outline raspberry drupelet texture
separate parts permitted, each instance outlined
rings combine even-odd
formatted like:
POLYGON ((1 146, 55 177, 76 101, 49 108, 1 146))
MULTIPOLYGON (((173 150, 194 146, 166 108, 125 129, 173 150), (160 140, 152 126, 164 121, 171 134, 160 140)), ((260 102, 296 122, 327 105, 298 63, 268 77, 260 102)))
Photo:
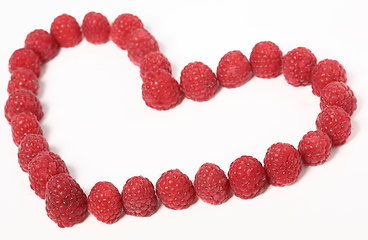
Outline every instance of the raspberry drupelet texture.
POLYGON ((296 182, 302 170, 302 161, 301 156, 297 149, 293 146, 287 143, 275 143, 270 146, 267 150, 266 155, 264 159, 264 165, 269 183, 274 186, 282 187, 285 186, 290 185, 296 182))
POLYGON ((143 77, 149 72, 156 72, 160 70, 161 69, 167 71, 171 75, 172 71, 171 65, 169 61, 161 52, 157 51, 153 52, 151 52, 146 55, 145 56, 141 61, 140 64, 140 74, 141 78, 145 78, 143 77))
POLYGON ((19 145, 26 135, 31 134, 36 134, 43 135, 43 132, 39 123, 36 116, 33 113, 29 112, 23 112, 13 117, 11 123, 10 122, 13 140, 17 147, 19 145))
POLYGON ((81 29, 78 23, 74 17, 70 15, 66 14, 62 14, 55 18, 52 23, 50 31, 51 35, 55 38, 57 42, 60 47, 69 48, 74 47, 80 43, 82 39, 82 34, 81 29))
POLYGON ((228 88, 234 88, 238 87, 242 85, 251 79, 252 74, 251 67, 250 63, 248 59, 242 52, 238 50, 234 50, 227 53, 221 58, 217 68, 217 78, 221 86, 228 88))
POLYGON ((32 70, 34 74, 38 77, 40 76, 41 70, 41 65, 42 65, 41 61, 39 57, 35 52, 30 49, 26 48, 21 48, 14 51, 11 56, 8 64, 9 72, 12 73, 19 68, 26 68, 32 70))
POLYGON ((25 89, 30 91, 34 94, 37 95, 39 86, 38 82, 38 78, 37 77, 32 70, 25 68, 17 68, 11 75, 11 77, 8 83, 8 87, 7 90, 10 95, 13 92, 18 89, 25 89))
POLYGON ((217 205, 224 203, 229 197, 230 192, 230 188, 229 181, 224 172, 220 167, 215 164, 211 163, 205 163, 200 167, 195 176, 194 185, 195 191, 198 197, 203 201, 210 204, 217 205))
POLYGON ((37 29, 28 34, 25 40, 25 48, 31 49, 32 50, 39 56, 40 60, 44 63, 56 57, 59 51, 59 46, 54 37, 48 32, 42 29, 37 29))
POLYGON ((88 214, 88 210, 87 197, 77 182, 69 175, 65 173, 61 173, 52 177, 47 183, 45 196, 46 210, 48 217, 56 223, 60 228, 71 227, 76 224, 82 222, 86 218, 88 214))
POLYGON ((186 98, 196 101, 201 102, 210 100, 217 92, 219 88, 218 80, 214 73, 208 66, 201 62, 191 62, 185 66, 181 72, 180 80, 180 84, 186 98))
POLYGON ((158 207, 158 201, 153 184, 149 179, 142 176, 135 176, 128 179, 125 184, 122 191, 123 205, 125 213, 129 215, 140 217, 148 217, 152 215, 157 211, 158 207))
POLYGON ((258 43, 254 46, 250 55, 250 63, 252 67, 253 74, 257 77, 262 78, 274 78, 278 76, 282 73, 282 65, 283 57, 282 52, 278 46, 274 43, 270 41, 263 41, 258 43))
POLYGON ((310 131, 304 135, 298 146, 298 150, 301 155, 303 161, 305 165, 311 166, 315 166, 323 164, 327 160, 330 155, 331 150, 332 146, 332 142, 328 135, 321 131, 318 130, 314 131, 310 131))
POLYGON ((31 162, 39 153, 50 150, 49 149, 49 145, 45 138, 41 135, 35 134, 29 134, 24 137, 24 138, 20 143, 20 144, 18 148, 18 161, 22 170, 27 173, 29 169, 28 166, 30 161, 31 162))
POLYGON ((266 174, 265 170, 261 163, 255 158, 250 156, 241 156, 231 163, 228 174, 229 178, 230 186, 236 196, 242 199, 251 199, 259 195, 265 191, 268 185, 266 174))
POLYGON ((188 208, 192 204, 194 203, 196 195, 195 192, 194 187, 188 176, 177 169, 172 169, 174 170, 169 170, 163 173, 157 181, 156 184, 156 190, 158 198, 159 198, 164 206, 170 209, 179 210, 188 208))
POLYGON ((121 216, 123 212, 122 198, 118 189, 110 182, 102 181, 95 184, 91 190, 88 196, 88 209, 91 214, 95 216, 97 220, 108 224, 112 224, 118 221, 121 216))
POLYGON ((308 49, 304 47, 298 47, 288 52, 284 57, 283 64, 283 70, 284 76, 287 82, 293 86, 297 87, 300 86, 305 86, 311 84, 311 75, 313 70, 316 65, 317 61, 315 55, 308 49))
POLYGON ((110 37, 110 24, 108 20, 105 16, 100 13, 94 12, 90 12, 85 15, 81 26, 82 30, 84 36, 87 41, 93 44, 102 44, 108 42, 108 41, 110 37))

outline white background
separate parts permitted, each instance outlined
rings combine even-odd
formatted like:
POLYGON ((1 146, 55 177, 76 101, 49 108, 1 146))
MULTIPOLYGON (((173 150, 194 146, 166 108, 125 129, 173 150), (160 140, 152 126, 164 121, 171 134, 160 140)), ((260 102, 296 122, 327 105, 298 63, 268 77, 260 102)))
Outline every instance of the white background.
MULTIPOLYGON (((10 127, 3 116, 0 120, 0 186, 1 192, 0 239, 9 239, 235 239, 368 239, 367 154, 367 109, 368 21, 366 3, 360 0, 342 1, 331 0, 289 1, 285 0, 273 1, 201 1, 197 0, 175 1, 108 1, 25 1, 15 0, 0 4, 1 37, 0 42, 0 100, 4 105, 8 95, 6 89, 10 75, 7 68, 8 60, 13 51, 22 47, 27 34, 37 28, 48 30, 53 19, 64 12, 73 15, 80 23, 88 11, 102 12, 111 22, 121 13, 132 13, 140 17, 146 27, 158 40, 161 50, 171 60, 174 78, 179 79, 181 69, 190 61, 203 61, 215 71, 218 61, 229 50, 240 50, 249 57, 252 48, 258 41, 271 40, 281 48, 284 54, 295 47, 302 46, 311 49, 319 61, 326 58, 336 59, 347 69, 349 85, 358 98, 358 109, 352 118, 353 132, 346 144, 333 150, 331 157, 323 166, 305 168, 298 182, 285 188, 269 187, 265 193, 251 200, 242 200, 234 196, 223 205, 214 206, 198 201, 187 210, 175 211, 161 206, 156 214, 148 218, 138 218, 125 215, 115 224, 109 225, 99 222, 91 215, 82 223, 62 230, 46 216, 44 201, 38 198, 29 187, 28 175, 21 171, 17 161, 17 149, 12 141, 10 127)), ((39 98, 43 105, 45 116, 41 123, 52 150, 64 159, 71 173, 87 194, 97 181, 111 181, 121 190, 126 180, 134 175, 144 175, 154 183, 164 171, 177 167, 192 179, 200 165, 206 162, 217 163, 226 173, 231 162, 242 155, 250 155, 262 161, 268 147, 275 142, 287 142, 296 146, 305 132, 315 129, 315 120, 319 110, 319 99, 311 93, 311 87, 296 88, 288 85, 282 76, 275 79, 254 79, 238 89, 223 89, 210 101, 201 103, 185 100, 176 108, 163 113, 146 107, 141 97, 141 81, 138 68, 129 62, 125 51, 119 49, 111 41, 103 45, 95 46, 84 41, 75 48, 61 50, 58 56, 44 67, 40 81, 39 98)))

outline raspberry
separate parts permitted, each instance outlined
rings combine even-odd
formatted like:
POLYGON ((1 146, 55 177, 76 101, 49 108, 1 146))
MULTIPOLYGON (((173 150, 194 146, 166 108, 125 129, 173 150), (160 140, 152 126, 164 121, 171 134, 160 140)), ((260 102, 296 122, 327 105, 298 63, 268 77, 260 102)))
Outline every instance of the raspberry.
POLYGON ((167 71, 170 75, 172 72, 171 65, 167 58, 160 52, 158 51, 154 51, 156 52, 151 52, 149 53, 141 60, 140 65, 140 75, 142 78, 149 72, 156 72, 160 69, 167 71))
POLYGON ((7 90, 9 94, 18 89, 26 89, 30 91, 35 94, 37 94, 38 90, 38 81, 37 77, 32 70, 25 68, 19 68, 15 70, 14 70, 9 81, 7 90))
POLYGON ((217 70, 217 78, 219 82, 223 87, 230 88, 235 88, 240 86, 250 80, 251 76, 251 67, 250 63, 247 58, 243 53, 238 50, 234 50, 227 53, 222 57, 218 65, 217 70))
POLYGON ((168 110, 178 105, 183 99, 183 95, 179 85, 177 81, 166 71, 160 70, 161 71, 147 73, 143 80, 144 82, 142 86, 142 95, 144 102, 145 100, 146 105, 157 110, 168 110))
POLYGON ((296 182, 301 172, 302 168, 302 162, 300 153, 295 149, 295 147, 287 143, 277 143, 270 146, 267 151, 266 155, 264 159, 264 165, 269 183, 274 186, 278 186, 281 187, 292 184, 296 182))
POLYGON ((126 181, 122 191, 123 204, 125 213, 129 215, 141 217, 146 217, 150 216, 155 213, 158 207, 158 202, 156 194, 152 182, 148 179, 144 177, 140 176, 134 176, 126 181))
POLYGON ((59 50, 59 46, 58 44, 52 35, 46 31, 42 29, 36 29, 27 35, 25 42, 25 48, 31 49, 32 50, 39 56, 41 61, 44 63, 52 59, 58 54, 59 50))
POLYGON ((181 86, 185 96, 189 99, 200 102, 207 101, 213 97, 217 92, 219 88, 218 80, 217 80, 216 76, 213 72, 208 66, 201 62, 192 62, 185 66, 181 72, 180 81, 181 86))
POLYGON ((264 167, 262 165, 257 159, 250 156, 241 156, 231 163, 230 168, 228 174, 229 178, 230 186, 236 196, 242 199, 251 199, 259 195, 265 191, 268 185, 267 179, 264 167))
POLYGON ((217 205, 224 203, 229 197, 230 191, 229 181, 226 176, 223 170, 219 168, 216 164, 210 163, 205 163, 200 167, 195 176, 194 185, 195 191, 198 197, 203 201, 210 204, 217 205))
POLYGON ((103 181, 95 184, 91 190, 88 196, 88 210, 100 221, 108 224, 112 224, 118 221, 123 211, 122 198, 118 189, 110 182, 103 181))
POLYGON ((56 153, 45 151, 40 153, 29 162, 28 169, 30 184, 31 187, 34 191, 41 199, 45 199, 46 184, 51 177, 60 173, 64 173, 69 174, 69 172, 65 163, 56 153))
POLYGON ((140 62, 145 56, 146 55, 151 52, 159 51, 159 47, 157 42, 155 38, 146 30, 142 28, 140 28, 132 32, 127 36, 126 43, 126 48, 128 52, 128 56, 131 62, 136 65, 140 67, 140 62))
POLYGON ((44 151, 48 151, 49 150, 49 146, 46 140, 42 135, 34 134, 29 134, 24 137, 24 138, 20 143, 18 150, 18 161, 22 170, 25 172, 28 172, 28 165, 30 161, 40 153, 44 151))
POLYGON ((316 123, 317 129, 322 131, 326 133, 330 138, 332 140, 332 144, 335 146, 343 145, 347 140, 351 133, 351 120, 349 114, 344 111, 341 107, 335 106, 328 106, 319 113, 317 117, 316 123))
POLYGON ((36 134, 43 135, 43 132, 40 126, 36 116, 33 113, 29 112, 23 112, 13 117, 13 118, 10 124, 12 128, 12 135, 14 143, 18 146, 25 136, 29 134, 36 134))
POLYGON ((110 36, 112 41, 120 48, 124 50, 126 50, 126 46, 127 36, 133 31, 140 28, 143 28, 143 24, 141 20, 136 16, 128 13, 125 13, 120 15, 112 22, 110 36))
POLYGON ((38 55, 30 49, 25 48, 22 48, 15 50, 12 54, 9 60, 9 72, 12 73, 17 69, 20 68, 26 68, 32 70, 34 74, 38 77, 40 76, 41 68, 41 61, 38 55))
POLYGON ((37 118, 37 120, 41 120, 44 114, 42 108, 42 106, 40 102, 37 97, 33 93, 28 90, 22 89, 18 89, 11 93, 8 98, 5 105, 5 116, 9 123, 10 122, 14 116, 22 112, 32 112, 37 118))
POLYGON ((278 46, 274 43, 270 41, 263 41, 258 43, 254 46, 250 55, 250 63, 252 67, 253 74, 257 77, 262 78, 274 78, 280 75, 282 71, 282 52, 278 46))
POLYGON ((354 93, 345 83, 341 82, 331 82, 324 87, 321 92, 320 101, 320 106, 322 110, 328 106, 338 106, 342 108, 351 116, 357 108, 357 100, 354 94, 354 93))
POLYGON ((81 222, 87 217, 88 213, 87 197, 77 182, 69 175, 65 173, 61 173, 54 176, 47 182, 46 187, 45 197, 46 209, 48 217, 52 220, 61 228, 67 227, 71 227, 76 224, 81 222))
POLYGON ((179 210, 188 208, 195 200, 195 192, 194 187, 188 176, 183 173, 177 169, 172 169, 174 170, 169 170, 163 173, 157 181, 156 184, 156 190, 158 198, 160 199, 163 205, 170 209, 179 210))
POLYGON ((317 130, 318 131, 310 131, 304 135, 298 146, 298 150, 300 153, 304 164, 311 166, 315 166, 323 164, 327 160, 330 155, 332 144, 331 140, 327 134, 321 131, 317 130))
POLYGON ((77 45, 81 42, 82 38, 82 33, 80 27, 78 23, 74 17, 67 14, 62 14, 54 19, 51 25, 50 33, 56 40, 60 47, 69 48, 73 47, 77 45))
POLYGON ((308 49, 303 47, 299 47, 290 51, 284 56, 283 69, 284 76, 287 82, 293 86, 297 87, 298 86, 305 86, 311 84, 311 74, 315 66, 317 61, 315 55, 308 49))
POLYGON ((107 18, 103 15, 100 13, 92 12, 88 12, 84 17, 81 28, 85 38, 89 42, 93 44, 102 44, 108 42, 110 35, 110 25, 107 18))
POLYGON ((344 68, 338 61, 329 59, 324 59, 319 62, 314 69, 311 75, 312 91, 314 95, 319 96, 320 96, 322 89, 328 84, 335 81, 340 82, 346 83, 347 81, 347 77, 346 72, 344 68))

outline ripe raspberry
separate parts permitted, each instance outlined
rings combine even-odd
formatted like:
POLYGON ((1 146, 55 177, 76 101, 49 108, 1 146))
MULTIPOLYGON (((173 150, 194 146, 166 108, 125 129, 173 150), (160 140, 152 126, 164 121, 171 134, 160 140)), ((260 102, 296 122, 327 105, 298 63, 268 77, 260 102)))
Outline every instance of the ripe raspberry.
POLYGON ((347 77, 346 72, 344 68, 338 61, 329 59, 324 59, 319 62, 314 69, 311 75, 312 91, 314 95, 319 96, 320 96, 322 89, 328 84, 335 81, 337 82, 341 82, 346 83, 347 81, 347 77))
POLYGON ((320 106, 322 110, 328 106, 338 106, 342 108, 351 116, 357 108, 357 100, 355 96, 353 91, 349 88, 349 86, 342 82, 331 82, 324 87, 321 92, 320 101, 320 106))
POLYGON ((37 120, 41 120, 44 114, 42 108, 42 106, 40 102, 37 97, 33 93, 28 90, 22 89, 18 89, 11 93, 8 98, 5 105, 5 116, 9 123, 10 122, 14 116, 22 112, 32 112, 37 118, 37 120))
POLYGON ((166 71, 160 70, 161 71, 147 73, 143 80, 144 82, 142 86, 142 95, 144 102, 145 100, 146 105, 157 110, 168 110, 178 105, 183 99, 183 95, 179 85, 177 81, 166 71))
POLYGON ((297 87, 298 86, 305 86, 311 84, 311 74, 315 66, 317 61, 315 56, 309 49, 302 47, 298 47, 288 52, 284 57, 283 67, 283 71, 286 81, 293 86, 297 87))
POLYGON ((253 74, 257 77, 262 78, 274 78, 280 75, 282 71, 282 52, 278 46, 274 43, 270 41, 263 41, 258 43, 254 46, 250 55, 250 63, 252 67, 253 74))
POLYGON ((76 224, 81 222, 87 217, 88 213, 87 197, 77 182, 69 175, 65 173, 61 173, 54 176, 47 182, 45 196, 46 210, 49 218, 55 222, 61 228, 67 227, 71 227, 76 224))
POLYGON ((188 176, 182 173, 179 169, 174 169, 163 173, 157 181, 156 184, 156 190, 158 198, 160 199, 163 205, 170 209, 179 210, 188 208, 195 200, 195 191, 193 185, 188 176))
POLYGON ((264 159, 264 165, 268 179, 269 183, 274 186, 278 186, 281 187, 292 184, 296 182, 301 172, 302 168, 302 162, 300 153, 295 149, 295 147, 287 143, 277 143, 270 146, 267 151, 266 155, 264 159))
POLYGON ((89 42, 93 44, 102 44, 108 42, 110 35, 110 25, 107 18, 103 15, 100 13, 92 12, 88 12, 84 17, 81 28, 85 38, 89 42))
POLYGON ((195 191, 198 197, 203 201, 210 204, 217 205, 224 203, 229 197, 230 192, 230 188, 229 181, 226 176, 223 170, 219 168, 216 164, 210 163, 205 163, 200 167, 195 176, 194 185, 195 191))
POLYGON ((36 95, 37 94, 39 85, 38 86, 38 81, 37 77, 32 70, 25 68, 19 68, 15 70, 14 70, 9 81, 7 90, 9 94, 18 89, 26 89, 30 91, 36 95))
POLYGON ((34 134, 29 134, 24 137, 24 138, 20 143, 18 150, 18 161, 22 170, 25 172, 28 172, 28 166, 29 162, 33 160, 39 153, 49 150, 49 146, 46 140, 42 135, 34 134))
POLYGON ((351 133, 351 120, 349 114, 344 111, 341 107, 335 106, 328 106, 320 112, 318 116, 316 122, 317 129, 322 131, 326 133, 330 138, 334 146, 338 146, 344 144, 347 140, 351 133))
POLYGON ((326 133, 318 130, 316 131, 310 131, 304 135, 298 146, 298 150, 301 155, 304 164, 311 166, 315 166, 323 164, 327 160, 330 155, 332 144, 331 140, 326 133))
POLYGON ((152 182, 148 179, 144 177, 140 176, 136 176, 127 180, 123 188, 122 192, 123 204, 125 213, 129 215, 141 217, 146 217, 150 216, 155 213, 158 207, 158 202, 156 194, 152 182))
POLYGON ((46 31, 42 29, 36 29, 27 35, 25 42, 25 48, 27 48, 33 50, 40 58, 41 62, 45 63, 46 62, 52 59, 58 54, 59 50, 59 46, 54 37, 46 31))
POLYGON ((172 72, 171 65, 167 58, 160 52, 158 51, 154 51, 156 52, 151 52, 149 53, 141 60, 140 65, 140 75, 142 78, 149 72, 156 72, 160 69, 167 71, 170 75, 172 72))
POLYGON ((262 165, 257 159, 250 156, 241 156, 231 163, 230 168, 228 174, 229 178, 230 186, 236 196, 242 199, 251 199, 259 195, 265 191, 268 185, 265 169, 262 165))
POLYGON ((29 112, 23 112, 13 117, 13 118, 10 124, 12 128, 12 135, 14 143, 18 146, 25 136, 29 134, 36 134, 43 135, 43 132, 40 126, 36 116, 33 113, 29 112))
POLYGON ((88 196, 88 210, 100 221, 108 224, 112 224, 118 221, 123 211, 122 198, 118 189, 110 182, 103 181, 95 184, 91 190, 88 196))
POLYGON ((213 72, 208 66, 201 62, 192 62, 185 66, 181 72, 180 81, 181 86, 185 96, 189 99, 200 102, 207 101, 213 97, 217 92, 219 88, 218 80, 217 80, 216 76, 213 72))
POLYGON ((62 14, 54 19, 51 25, 50 33, 56 40, 60 47, 69 48, 73 47, 77 45, 81 42, 82 38, 82 33, 80 27, 78 23, 74 17, 67 14, 62 14))
POLYGON ((131 62, 137 66, 140 66, 140 62, 148 53, 153 52, 159 51, 159 47, 157 42, 155 38, 146 30, 142 28, 138 29, 137 29, 128 35, 127 34, 126 44, 126 48, 128 52, 128 56, 131 62))
POLYGON ((38 55, 30 49, 25 48, 22 48, 15 50, 12 54, 9 60, 9 72, 12 73, 17 69, 20 68, 26 68, 32 70, 34 74, 38 77, 40 76, 41 68, 41 61, 38 55))
POLYGON ((225 54, 221 59, 218 65, 217 70, 217 78, 219 82, 223 87, 230 88, 235 88, 240 86, 250 80, 251 76, 251 67, 250 63, 247 58, 243 53, 238 50, 234 50, 236 51, 231 51, 225 54))
POLYGON ((126 46, 127 36, 133 31, 140 28, 143 28, 143 24, 141 20, 137 16, 127 13, 125 13, 120 15, 112 22, 110 36, 112 41, 120 48, 124 50, 126 50, 126 46))
POLYGON ((30 161, 28 167, 29 167, 28 172, 29 174, 30 186, 41 199, 45 199, 46 184, 52 176, 56 175, 60 173, 64 173, 69 174, 69 172, 65 163, 56 153, 45 151, 40 153, 30 161))

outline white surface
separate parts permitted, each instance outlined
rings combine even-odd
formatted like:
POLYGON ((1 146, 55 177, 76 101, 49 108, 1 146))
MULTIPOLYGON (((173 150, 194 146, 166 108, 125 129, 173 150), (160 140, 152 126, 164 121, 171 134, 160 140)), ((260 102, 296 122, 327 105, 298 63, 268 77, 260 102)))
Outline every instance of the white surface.
MULTIPOLYGON (((102 12, 111 22, 121 13, 132 13, 140 17, 149 31, 157 38, 162 51, 172 63, 174 76, 178 79, 182 68, 191 61, 202 61, 215 70, 219 59, 228 51, 238 49, 248 56, 255 43, 264 40, 275 41, 284 53, 301 45, 312 50, 319 60, 330 58, 338 60, 348 70, 348 83, 358 97, 358 109, 352 118, 353 126, 352 135, 346 144, 333 150, 330 160, 322 166, 305 168, 297 184, 282 188, 269 187, 265 193, 251 200, 241 200, 234 196, 221 206, 214 206, 198 201, 187 210, 175 211, 161 206, 158 212, 149 218, 138 218, 125 215, 119 222, 109 226, 99 222, 91 215, 82 223, 68 229, 61 229, 47 217, 43 202, 29 188, 28 176, 20 170, 17 160, 17 149, 12 142, 10 128, 4 117, 0 119, 0 156, 1 198, 0 239, 160 239, 368 239, 366 158, 367 130, 367 80, 368 48, 366 4, 362 1, 231 1, 107 1, 23 1, 3 2, 0 11, 1 32, 0 65, 0 101, 4 104, 7 98, 6 88, 9 77, 7 66, 11 52, 23 46, 25 35, 39 27, 48 30, 53 19, 63 13, 74 15, 80 23, 88 11, 102 12)), ((55 59, 48 63, 40 79, 41 87, 39 97, 44 107, 45 115, 42 126, 53 151, 59 154, 66 162, 73 176, 86 192, 99 180, 112 181, 120 190, 128 178, 135 175, 147 176, 154 184, 163 171, 177 167, 192 179, 200 165, 206 162, 217 163, 226 173, 231 162, 242 155, 251 155, 262 161, 267 147, 276 142, 286 142, 297 145, 303 134, 315 128, 314 122, 319 111, 319 100, 311 92, 311 87, 295 88, 287 84, 282 76, 272 80, 253 79, 239 89, 222 89, 210 102, 198 103, 186 99, 175 109, 165 112, 159 112, 146 107, 141 97, 141 81, 138 68, 129 62, 125 51, 120 50, 111 42, 96 47, 84 41, 74 49, 63 49, 55 59)))

